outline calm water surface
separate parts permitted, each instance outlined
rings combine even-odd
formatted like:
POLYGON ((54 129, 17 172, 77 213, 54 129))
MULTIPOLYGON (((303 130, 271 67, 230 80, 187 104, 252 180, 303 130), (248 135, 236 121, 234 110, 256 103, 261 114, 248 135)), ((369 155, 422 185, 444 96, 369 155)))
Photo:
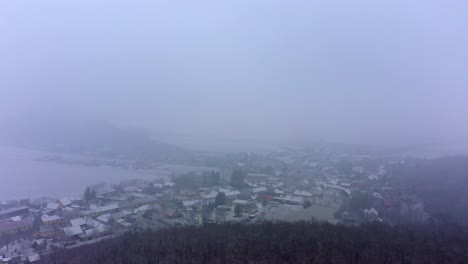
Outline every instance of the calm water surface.
POLYGON ((45 155, 48 153, 23 149, 0 147, 0 201, 24 198, 51 197, 59 198, 64 196, 71 197, 81 195, 87 186, 102 182, 111 183, 117 183, 123 180, 133 179, 137 178, 142 179, 153 179, 164 178, 170 173, 165 171, 149 174, 114 168, 104 167, 93 167, 77 165, 59 164, 52 162, 47 162, 35 161, 34 159, 45 155))

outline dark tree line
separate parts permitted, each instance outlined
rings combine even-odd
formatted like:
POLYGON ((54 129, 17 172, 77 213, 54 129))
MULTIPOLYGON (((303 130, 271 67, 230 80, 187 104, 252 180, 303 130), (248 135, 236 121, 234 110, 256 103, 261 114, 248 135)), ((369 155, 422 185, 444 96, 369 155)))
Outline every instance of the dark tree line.
POLYGON ((390 264, 428 263, 441 264, 468 263, 468 231, 457 225, 443 225, 432 223, 416 226, 402 226, 392 227, 381 224, 372 224, 357 226, 332 225, 327 223, 311 222, 287 223, 266 223, 253 225, 231 224, 196 226, 130 233, 121 237, 78 248, 67 250, 61 250, 51 255, 43 257, 42 263, 54 264, 71 263, 103 264, 164 263, 322 263, 367 263, 390 264))

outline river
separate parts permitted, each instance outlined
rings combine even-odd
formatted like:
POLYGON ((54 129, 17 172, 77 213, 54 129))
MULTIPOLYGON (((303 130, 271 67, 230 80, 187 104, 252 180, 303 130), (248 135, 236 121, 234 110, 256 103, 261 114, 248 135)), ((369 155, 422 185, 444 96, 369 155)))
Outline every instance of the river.
POLYGON ((152 171, 152 173, 144 173, 121 169, 106 167, 95 167, 78 165, 60 164, 52 162, 36 161, 34 159, 50 153, 29 150, 16 148, 10 148, 0 147, 0 201, 11 200, 25 198, 51 197, 58 198, 67 196, 70 197, 81 195, 87 186, 103 182, 111 184, 130 179, 152 179, 165 178, 169 175, 170 171, 152 171))

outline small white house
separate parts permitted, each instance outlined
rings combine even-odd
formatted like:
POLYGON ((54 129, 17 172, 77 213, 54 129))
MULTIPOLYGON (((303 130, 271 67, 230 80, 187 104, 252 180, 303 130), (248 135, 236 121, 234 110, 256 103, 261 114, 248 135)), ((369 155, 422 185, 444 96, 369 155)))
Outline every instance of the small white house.
POLYGON ((312 192, 311 194, 310 192, 297 190, 297 191, 294 192, 293 195, 298 196, 304 197, 308 197, 308 198, 313 196, 312 192))
POLYGON ((233 201, 234 206, 235 205, 239 204, 240 205, 247 205, 248 203, 248 201, 247 200, 243 200, 237 199, 233 201))
POLYGON ((251 191, 253 191, 253 193, 258 194, 256 193, 266 192, 267 190, 267 188, 265 187, 257 187, 259 188, 255 188, 251 191))

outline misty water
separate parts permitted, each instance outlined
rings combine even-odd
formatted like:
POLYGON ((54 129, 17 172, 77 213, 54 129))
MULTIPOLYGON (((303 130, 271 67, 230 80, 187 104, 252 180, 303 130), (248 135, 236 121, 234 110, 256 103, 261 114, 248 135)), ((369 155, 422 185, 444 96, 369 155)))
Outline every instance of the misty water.
POLYGON ((55 198, 81 196, 86 186, 104 182, 111 184, 130 179, 152 179, 163 178, 166 176, 161 173, 147 174, 128 170, 106 167, 96 167, 66 164, 60 164, 52 162, 37 161, 33 159, 46 155, 49 153, 16 148, 8 148, 0 147, 0 177, 2 180, 0 184, 0 201, 27 198, 50 197, 55 198))

